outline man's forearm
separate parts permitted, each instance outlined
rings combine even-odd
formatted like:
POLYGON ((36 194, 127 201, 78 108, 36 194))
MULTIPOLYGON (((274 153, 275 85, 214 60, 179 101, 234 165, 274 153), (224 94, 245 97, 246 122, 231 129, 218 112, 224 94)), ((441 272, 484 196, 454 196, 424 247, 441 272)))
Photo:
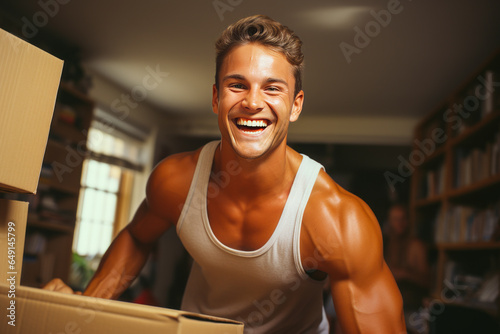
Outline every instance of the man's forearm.
POLYGON ((94 276, 91 280, 86 289, 83 295, 116 300, 129 286, 138 275, 146 262, 152 247, 152 246, 139 243, 132 236, 126 227, 115 239, 104 255, 94 276))

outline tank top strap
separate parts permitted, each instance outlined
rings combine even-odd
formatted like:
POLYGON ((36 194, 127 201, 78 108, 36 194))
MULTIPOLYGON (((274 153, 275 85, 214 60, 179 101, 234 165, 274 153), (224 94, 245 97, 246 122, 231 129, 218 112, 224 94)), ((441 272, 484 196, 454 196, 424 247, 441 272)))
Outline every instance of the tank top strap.
POLYGON ((304 279, 308 277, 307 273, 303 269, 300 251, 300 235, 304 211, 307 205, 311 193, 314 186, 320 170, 325 168, 322 165, 303 154, 303 159, 295 180, 297 186, 293 195, 289 196, 289 201, 291 201, 289 208, 293 208, 293 212, 290 212, 290 223, 294 225, 286 229, 287 239, 293 241, 291 242, 295 266, 298 272, 304 279))
POLYGON ((213 162, 213 158, 217 147, 221 140, 216 140, 208 143, 201 150, 195 170, 188 194, 176 227, 177 233, 179 233, 183 222, 190 208, 194 207, 199 208, 203 200, 203 196, 206 196, 206 191, 213 162))
POLYGON ((291 190, 288 199, 287 207, 291 210, 291 217, 295 217, 299 214, 302 215, 319 172, 323 167, 322 165, 311 159, 307 155, 302 155, 303 157, 302 161, 298 170, 291 190))

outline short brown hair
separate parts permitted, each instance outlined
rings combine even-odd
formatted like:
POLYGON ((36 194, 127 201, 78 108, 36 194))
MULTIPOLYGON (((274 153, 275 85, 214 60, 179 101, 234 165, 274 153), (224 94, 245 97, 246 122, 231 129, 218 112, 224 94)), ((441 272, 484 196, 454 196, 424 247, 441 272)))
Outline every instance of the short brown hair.
POLYGON ((226 56, 234 47, 254 42, 259 43, 283 54, 289 63, 293 66, 293 70, 295 79, 294 96, 302 89, 302 74, 304 57, 301 50, 302 42, 296 34, 292 30, 278 22, 264 15, 254 15, 240 20, 226 28, 220 37, 216 42, 216 64, 215 83, 218 91, 219 87, 218 76, 224 60, 226 56))

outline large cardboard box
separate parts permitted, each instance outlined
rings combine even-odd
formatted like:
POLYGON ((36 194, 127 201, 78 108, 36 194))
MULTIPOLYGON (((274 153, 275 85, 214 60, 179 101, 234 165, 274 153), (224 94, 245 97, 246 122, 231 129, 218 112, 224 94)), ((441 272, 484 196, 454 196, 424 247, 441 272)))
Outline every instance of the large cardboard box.
POLYGON ((19 201, 0 199, 0 283, 11 283, 19 286, 21 274, 25 235, 28 210, 28 203, 19 201))
POLYGON ((0 184, 0 190, 25 193, 35 193, 37 187, 54 107, 62 70, 63 62, 55 57, 0 29, 0 184))
POLYGON ((138 334, 142 333, 153 334, 185 333, 194 334, 243 334, 243 325, 238 322, 180 311, 95 298, 58 293, 27 287, 18 287, 13 293, 7 285, 0 285, 0 306, 3 313, 8 313, 0 318, 0 333, 9 334, 87 334, 138 334))

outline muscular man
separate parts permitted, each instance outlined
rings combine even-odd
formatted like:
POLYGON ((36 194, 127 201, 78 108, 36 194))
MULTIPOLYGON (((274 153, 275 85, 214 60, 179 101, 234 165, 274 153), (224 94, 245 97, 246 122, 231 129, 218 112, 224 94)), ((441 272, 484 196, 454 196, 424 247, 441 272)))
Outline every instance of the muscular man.
MULTIPOLYGON (((329 279, 334 303, 344 333, 405 333, 401 296, 393 277, 383 258, 381 233, 375 216, 363 201, 338 186, 317 163, 288 147, 286 142, 289 123, 297 120, 302 110, 304 94, 301 88, 302 56, 300 39, 289 29, 265 16, 253 16, 241 20, 227 28, 217 42, 216 76, 213 91, 212 107, 217 116, 222 139, 195 151, 170 156, 158 164, 150 176, 145 199, 131 222, 112 243, 83 295, 116 299, 140 271, 153 245, 167 229, 174 227, 194 261, 182 305, 182 309, 244 321, 246 333, 329 333, 322 305, 322 286, 329 279)), ((53 281, 46 288, 55 290, 67 288, 59 281, 53 281)))

